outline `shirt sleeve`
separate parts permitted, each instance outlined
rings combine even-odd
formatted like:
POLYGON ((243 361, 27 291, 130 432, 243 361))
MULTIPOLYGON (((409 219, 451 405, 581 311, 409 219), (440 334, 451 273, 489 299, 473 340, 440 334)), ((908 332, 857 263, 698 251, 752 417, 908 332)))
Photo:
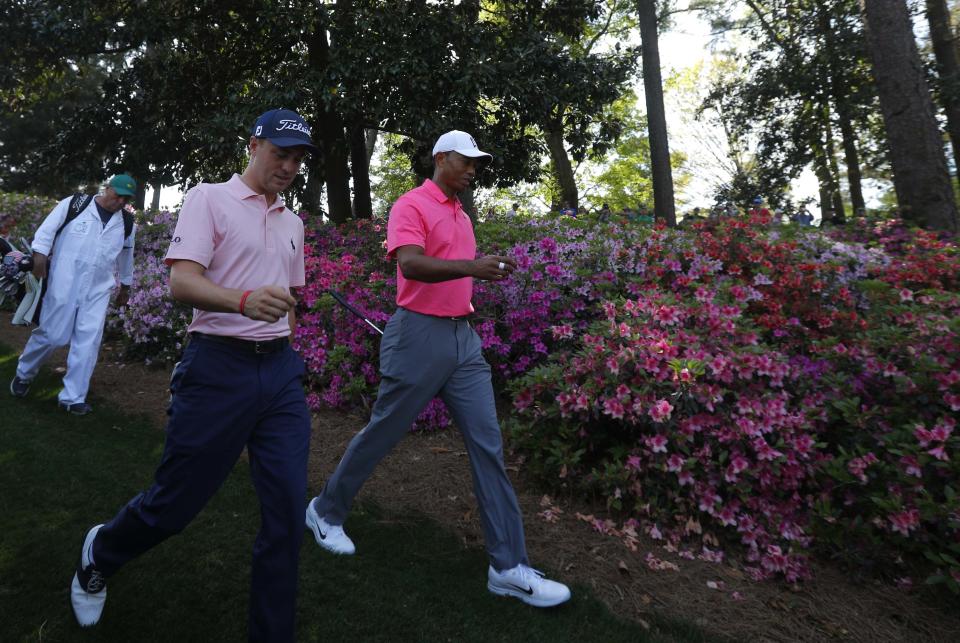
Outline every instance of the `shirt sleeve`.
POLYGON ((388 221, 387 238, 387 249, 389 257, 394 257, 397 248, 407 245, 414 245, 425 248, 426 244, 427 231, 420 213, 410 199, 400 198, 391 209, 388 221))
POLYGON ((215 249, 215 229, 214 218, 206 191, 206 186, 201 184, 189 191, 185 197, 164 262, 169 266, 177 260, 183 259, 193 261, 208 268, 215 249))
POLYGON ((297 217, 299 224, 299 241, 293 256, 290 272, 290 288, 305 286, 305 267, 304 244, 304 229, 302 220, 297 217))
POLYGON ((131 230, 131 233, 125 241, 119 256, 118 266, 119 280, 122 285, 128 286, 132 285, 134 257, 134 251, 136 228, 136 223, 131 230))
POLYGON ((68 197, 58 203, 55 207, 47 216, 37 230, 31 243, 31 249, 35 252, 46 255, 50 254, 55 238, 57 230, 64 221, 65 221, 72 197, 68 197))

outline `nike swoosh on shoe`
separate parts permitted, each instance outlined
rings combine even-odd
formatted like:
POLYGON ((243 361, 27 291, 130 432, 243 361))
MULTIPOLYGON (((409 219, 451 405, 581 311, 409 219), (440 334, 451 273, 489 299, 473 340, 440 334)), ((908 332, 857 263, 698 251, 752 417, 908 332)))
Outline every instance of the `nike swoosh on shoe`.
POLYGON ((525 593, 532 596, 534 592, 533 591, 532 587, 529 587, 525 588, 511 583, 510 586, 516 588, 516 589, 525 593))

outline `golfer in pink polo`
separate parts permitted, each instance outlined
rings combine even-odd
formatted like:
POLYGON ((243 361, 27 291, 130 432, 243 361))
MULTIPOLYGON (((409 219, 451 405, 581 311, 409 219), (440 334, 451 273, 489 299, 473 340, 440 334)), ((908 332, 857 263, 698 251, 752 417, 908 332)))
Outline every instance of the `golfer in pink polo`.
MULTIPOLYGON (((223 183, 201 184, 188 191, 165 259, 171 267, 170 295, 195 307, 189 342, 173 373, 164 449, 152 486, 129 501, 112 519, 88 530, 71 587, 71 602, 79 625, 87 627, 98 623, 106 601, 106 581, 138 556, 181 532, 211 499, 246 448, 252 477, 261 504, 261 521, 251 560, 248 640, 273 643, 295 641, 296 595, 311 422, 303 388, 304 362, 292 349, 288 339, 295 325, 293 288, 304 285, 303 221, 286 207, 280 195, 296 178, 306 153, 315 151, 305 119, 290 110, 273 109, 258 117, 248 142, 249 162, 244 172, 223 183)), ((155 639, 163 629, 163 622, 146 619, 144 638, 155 639)), ((171 570, 171 576, 153 581, 176 585, 190 580, 183 570, 171 570)))
POLYGON ((369 424, 355 436, 323 490, 306 508, 306 523, 321 547, 336 554, 353 554, 356 548, 342 527, 357 493, 379 462, 394 448, 429 402, 439 394, 454 418, 467 447, 489 560, 488 589, 496 595, 513 596, 535 607, 550 607, 569 600, 570 589, 529 566, 519 505, 504 467, 500 427, 496 416, 490 369, 481 352, 481 340, 465 317, 474 311, 471 303, 473 278, 498 281, 507 278, 517 266, 513 259, 503 256, 478 256, 472 224, 456 196, 473 182, 478 168, 493 157, 479 150, 472 136, 456 129, 441 136, 433 147, 434 177, 399 198, 390 212, 387 237, 388 253, 397 259, 397 310, 385 328, 380 351, 381 384, 369 424))

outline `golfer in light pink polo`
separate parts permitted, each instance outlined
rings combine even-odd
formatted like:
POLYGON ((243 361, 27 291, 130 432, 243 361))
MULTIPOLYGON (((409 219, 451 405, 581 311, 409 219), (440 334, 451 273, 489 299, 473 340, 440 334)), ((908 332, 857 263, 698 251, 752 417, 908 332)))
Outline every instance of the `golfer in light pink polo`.
MULTIPOLYGON (((170 379, 171 396, 164 448, 152 485, 129 501, 111 520, 88 530, 71 587, 71 602, 79 625, 87 627, 98 623, 106 601, 106 581, 138 556, 182 531, 218 490, 246 448, 251 476, 260 501, 261 519, 251 562, 248 640, 273 643, 296 641, 296 597, 311 419, 303 389, 304 362, 291 348, 288 337, 295 323, 291 288, 304 285, 303 222, 285 206, 280 193, 290 188, 306 153, 314 151, 307 122, 291 110, 273 109, 258 117, 248 140, 249 163, 243 173, 224 183, 200 184, 187 194, 166 256, 172 297, 195 308, 187 345, 170 379)), ((144 639, 163 638, 164 622, 157 619, 144 619, 144 639)), ((171 570, 171 576, 150 581, 176 585, 189 581, 189 570, 171 570)), ((111 586, 111 592, 123 591, 123 582, 111 586)))
POLYGON ((351 442, 337 468, 321 492, 307 507, 306 523, 320 546, 336 554, 353 554, 356 548, 342 527, 358 491, 374 469, 408 431, 419 414, 436 395, 441 397, 453 416, 467 447, 489 560, 487 588, 496 595, 513 596, 539 608, 557 605, 570 599, 570 589, 530 567, 525 546, 521 512, 503 464, 501 433, 496 415, 490 369, 481 352, 481 340, 465 317, 474 310, 471 303, 473 278, 496 281, 508 278, 517 264, 506 256, 477 256, 473 226, 456 196, 471 184, 479 167, 493 157, 479 149, 470 134, 455 130, 440 136, 433 149, 434 177, 399 198, 390 212, 387 241, 388 253, 397 259, 398 309, 385 328, 380 350, 381 386, 368 424, 351 442))
MULTIPOLYGON (((270 204, 238 175, 234 175, 228 182, 217 184, 201 184, 189 192, 181 209, 189 215, 180 217, 165 260, 168 266, 178 260, 188 260, 206 267, 205 277, 222 287, 241 291, 254 290, 265 284, 303 286, 305 282, 303 245, 304 229, 302 220, 287 208, 281 198, 270 204)), ((290 326, 286 317, 266 323, 233 313, 194 309, 194 318, 187 331, 252 340, 267 340, 290 335, 290 326)))

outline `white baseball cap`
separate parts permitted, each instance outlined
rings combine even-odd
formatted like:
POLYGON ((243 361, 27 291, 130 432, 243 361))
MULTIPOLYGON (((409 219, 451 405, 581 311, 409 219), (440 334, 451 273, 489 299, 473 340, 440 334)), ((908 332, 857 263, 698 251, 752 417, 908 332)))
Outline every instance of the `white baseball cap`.
POLYGON ((486 158, 488 161, 493 159, 491 154, 479 150, 474 138, 469 134, 465 132, 457 130, 452 130, 440 136, 437 140, 433 148, 432 155, 434 156, 439 153, 454 151, 464 156, 472 158, 486 158))

